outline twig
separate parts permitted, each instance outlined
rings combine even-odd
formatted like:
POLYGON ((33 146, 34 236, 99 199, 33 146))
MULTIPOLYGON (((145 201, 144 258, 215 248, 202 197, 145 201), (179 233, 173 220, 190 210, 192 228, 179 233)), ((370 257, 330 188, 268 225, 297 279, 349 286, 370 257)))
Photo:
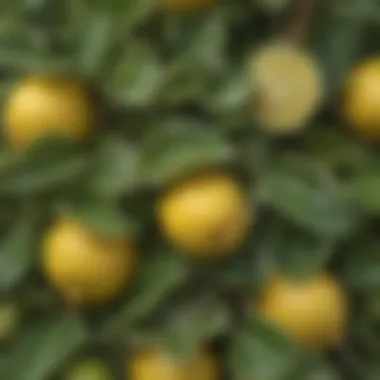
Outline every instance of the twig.
POLYGON ((294 15, 291 19, 290 23, 285 27, 285 31, 282 33, 282 37, 287 40, 293 42, 297 43, 302 42, 306 35, 309 29, 311 23, 315 14, 315 11, 317 7, 318 0, 298 0, 295 10, 294 15))

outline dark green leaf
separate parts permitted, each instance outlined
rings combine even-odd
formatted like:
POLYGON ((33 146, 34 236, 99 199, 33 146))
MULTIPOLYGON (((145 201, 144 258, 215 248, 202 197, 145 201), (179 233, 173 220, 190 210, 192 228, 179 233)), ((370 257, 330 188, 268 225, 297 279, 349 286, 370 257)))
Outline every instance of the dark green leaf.
POLYGON ((206 126, 189 123, 185 120, 174 120, 154 134, 150 135, 148 141, 143 145, 141 153, 141 174, 148 183, 155 184, 163 184, 177 177, 196 170, 218 165, 218 164, 228 162, 234 155, 233 147, 221 136, 206 126))
MULTIPOLYGON (((360 48, 364 38, 366 37, 366 24, 364 19, 360 18, 353 18, 339 17, 331 11, 327 11, 322 13, 323 22, 318 24, 315 34, 315 41, 314 45, 318 56, 323 66, 327 82, 335 95, 339 89, 341 89, 349 69, 356 63, 358 56, 361 52, 360 48)), ((369 6, 377 0, 358 0, 362 5, 369 6)))
POLYGON ((189 268, 188 264, 182 257, 170 254, 163 251, 156 253, 153 257, 149 257, 143 265, 141 270, 140 275, 132 296, 127 300, 125 305, 121 311, 114 316, 110 317, 104 327, 104 333, 107 335, 122 334, 126 327, 136 322, 145 317, 150 313, 176 288, 187 281, 189 277, 189 268))
POLYGON ((347 196, 353 201, 360 206, 366 211, 371 213, 376 214, 380 213, 380 179, 378 175, 379 171, 379 166, 378 164, 369 170, 363 170, 350 180, 347 182, 346 188, 347 196))
POLYGON ((23 279, 34 262, 36 250, 36 237, 37 231, 35 218, 25 218, 17 221, 10 229, 7 235, 3 239, 0 245, 0 289, 2 292, 9 291, 23 279))
POLYGON ((365 145, 353 137, 341 131, 336 130, 333 125, 326 128, 321 128, 318 126, 314 131, 310 131, 306 137, 305 143, 307 151, 320 162, 334 168, 356 168, 360 169, 363 165, 367 163, 370 158, 369 151, 365 145))
POLYGON ((157 4, 155 0, 130 0, 125 2, 123 1, 118 1, 124 5, 122 19, 124 24, 129 26, 130 28, 138 24, 143 21, 154 11, 157 4))
POLYGON ((267 229, 258 237, 257 250, 262 260, 256 259, 259 262, 272 260, 272 266, 271 270, 279 270, 290 276, 297 278, 308 277, 320 271, 329 261, 335 251, 336 245, 334 240, 328 237, 315 237, 304 231, 289 224, 280 218, 272 218, 267 229))
POLYGON ((340 269, 343 279, 349 288, 357 290, 374 290, 379 289, 380 285, 380 244, 375 240, 368 237, 364 240, 359 240, 356 244, 352 243, 351 249, 348 253, 347 251, 345 259, 340 269))
POLYGON ((122 140, 121 136, 108 136, 99 147, 95 157, 94 170, 90 184, 90 188, 93 193, 101 197, 108 198, 116 198, 135 189, 139 183, 140 175, 138 171, 139 153, 136 147, 122 140))
POLYGON ((271 380, 287 380, 299 365, 302 358, 301 353, 287 338, 263 321, 256 317, 251 322, 234 333, 229 353, 229 362, 232 378, 238 380, 262 379, 271 380))
POLYGON ((82 38, 81 44, 78 48, 78 54, 76 58, 76 64, 78 67, 79 71, 89 76, 98 74, 103 67, 113 46, 112 45, 112 40, 114 29, 113 20, 107 13, 93 13, 92 17, 86 29, 86 33, 82 38))
POLYGON ((117 202, 112 200, 105 200, 94 198, 87 197, 83 198, 60 202, 57 206, 59 213, 69 215, 81 221, 96 233, 102 236, 117 237, 123 236, 126 234, 133 234, 135 231, 135 225, 119 206, 117 202))
POLYGON ((340 378, 338 373, 328 360, 327 360, 322 356, 315 355, 307 358, 301 364, 297 371, 290 376, 287 380, 339 380, 340 378))
POLYGON ((163 70, 156 54, 151 48, 135 40, 125 40, 126 48, 124 54, 119 58, 115 67, 111 70, 109 78, 106 83, 106 89, 113 100, 122 105, 127 106, 148 106, 154 102, 158 94, 158 91, 161 85, 163 70))
POLYGON ((205 18, 204 22, 196 29, 192 36, 190 48, 185 53, 188 60, 195 63, 193 64, 200 70, 205 70, 211 73, 214 71, 221 71, 226 65, 226 60, 225 51, 228 33, 227 24, 227 18, 225 13, 221 11, 217 11, 205 18))
POLYGON ((312 372, 308 374, 306 378, 302 376, 302 380, 339 380, 340 378, 338 374, 334 371, 328 368, 319 368, 309 372, 312 372))
POLYGON ((17 154, 10 154, 4 153, 3 161, 0 160, 0 170, 4 169, 0 174, 1 181, 0 186, 0 192, 15 195, 20 195, 44 192, 56 189, 80 179, 85 173, 89 166, 89 157, 75 145, 69 141, 61 139, 51 139, 49 138, 32 145, 27 149, 17 154))
POLYGON ((51 34, 56 28, 60 27, 65 23, 66 19, 67 3, 63 0, 58 0, 53 3, 48 0, 30 0, 25 2, 24 12, 26 20, 35 27, 35 29, 41 32, 47 32, 47 34, 51 34))
POLYGON ((225 303, 215 297, 206 297, 208 296, 189 302, 184 302, 178 305, 176 309, 170 312, 166 318, 165 325, 161 331, 161 342, 173 355, 182 356, 190 355, 202 346, 206 342, 225 334, 229 330, 232 315, 225 303))
POLYGON ((61 364, 86 343, 89 336, 86 330, 82 324, 76 317, 66 316, 59 319, 46 322, 41 322, 31 326, 24 334, 12 351, 2 374, 3 379, 12 380, 36 380, 47 379, 57 368, 61 364))
POLYGON ((60 74, 65 73, 73 68, 71 57, 67 57, 63 52, 50 57, 46 49, 46 40, 34 31, 27 28, 23 25, 19 25, 19 28, 15 31, 10 29, 0 30, 0 67, 12 70, 25 70, 29 72, 40 72, 60 74))
POLYGON ((130 0, 126 1, 122 0, 110 0, 106 1, 102 0, 85 0, 87 7, 99 11, 107 13, 114 18, 114 22, 122 22, 124 26, 129 29, 137 25, 142 21, 147 18, 150 13, 155 9, 156 2, 153 0, 130 0))
POLYGON ((267 12, 272 13, 277 13, 282 11, 286 9, 292 4, 294 0, 253 0, 260 8, 267 12))
POLYGON ((225 81, 210 98, 208 101, 211 108, 216 112, 220 112, 224 113, 232 110, 241 109, 247 102, 252 91, 252 84, 249 77, 247 72, 243 70, 239 70, 239 72, 234 74, 225 81))
POLYGON ((353 212, 350 206, 339 189, 326 183, 320 183, 319 186, 313 186, 301 177, 278 171, 272 174, 267 173, 259 185, 259 196, 278 213, 299 226, 326 237, 338 237, 347 234, 354 226, 356 222, 356 216, 353 212))
POLYGON ((160 102, 165 105, 174 106, 188 102, 197 102, 203 99, 207 99, 214 86, 214 79, 212 74, 199 69, 199 67, 187 58, 182 57, 172 62, 165 72, 162 85, 162 93, 160 98, 160 102))

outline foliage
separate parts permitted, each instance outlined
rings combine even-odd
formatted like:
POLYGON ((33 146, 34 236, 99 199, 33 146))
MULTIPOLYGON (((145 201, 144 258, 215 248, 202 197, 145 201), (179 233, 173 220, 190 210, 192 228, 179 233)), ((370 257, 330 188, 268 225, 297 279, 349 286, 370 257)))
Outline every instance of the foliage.
POLYGON ((89 352, 104 354, 117 368, 125 366, 117 354, 145 342, 158 342, 177 354, 186 354, 201 343, 213 341, 228 378, 236 380, 339 380, 377 380, 380 372, 380 257, 378 229, 380 209, 379 151, 377 147, 351 134, 339 117, 339 95, 348 71, 359 61, 379 51, 380 2, 373 0, 334 0, 318 2, 304 42, 321 65, 328 87, 326 106, 302 132, 290 137, 275 137, 258 128, 246 105, 255 87, 249 80, 248 59, 254 49, 280 32, 297 10, 297 0, 220 0, 213 10, 191 14, 165 13, 154 0, 31 0, 13 0, 0 3, 0 97, 4 100, 16 79, 38 72, 80 75, 101 93, 102 122, 90 143, 82 145, 51 137, 20 151, 13 151, 2 141, 0 153, 0 297, 20 301, 24 319, 16 339, 0 353, 0 377, 5 380, 43 380, 59 375, 76 356, 89 352), (154 224, 152 205, 158 193, 178 176, 212 167, 225 167, 242 178, 256 207, 256 220, 245 246, 232 258, 220 263, 197 263, 164 243, 154 224), (141 264, 131 288, 112 304, 97 310, 71 310, 41 276, 39 246, 46 224, 60 213, 70 213, 84 220, 100 234, 116 234, 127 229, 138 238, 141 264), (292 276, 306 276, 327 266, 341 279, 349 295, 352 308, 349 333, 343 346, 322 355, 303 351, 266 321, 246 318, 245 306, 251 302, 272 269, 280 269, 292 276))

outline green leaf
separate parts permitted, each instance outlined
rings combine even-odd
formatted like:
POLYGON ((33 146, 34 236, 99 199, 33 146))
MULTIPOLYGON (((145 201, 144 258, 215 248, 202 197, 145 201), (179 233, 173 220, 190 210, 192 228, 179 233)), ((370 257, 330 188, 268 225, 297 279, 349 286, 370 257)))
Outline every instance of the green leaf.
POLYGON ((8 16, 13 13, 17 13, 23 6, 24 1, 22 0, 16 0, 12 2, 1 2, 0 5, 0 11, 8 16))
POLYGON ((126 106, 134 106, 138 107, 151 105, 155 101, 162 82, 163 67, 161 65, 155 52, 149 47, 136 40, 125 41, 126 48, 124 52, 118 60, 114 68, 111 69, 110 75, 105 84, 106 90, 111 98, 118 104, 126 106))
POLYGON ((58 0, 53 3, 48 0, 30 0, 25 2, 24 15, 25 15, 29 25, 32 24, 35 28, 41 32, 45 32, 50 38, 52 33, 57 29, 63 26, 66 21, 67 2, 63 0, 58 0))
POLYGON ((341 274, 346 285, 351 289, 359 291, 365 291, 376 290, 380 288, 380 245, 376 239, 366 236, 356 242, 351 242, 350 251, 346 253, 345 259, 342 263, 340 269, 341 274))
POLYGON ((281 215, 295 224, 319 235, 327 237, 337 237, 345 235, 350 232, 355 225, 356 221, 356 216, 350 205, 339 190, 335 185, 321 182, 314 186, 305 179, 300 176, 275 170, 274 172, 265 174, 258 185, 258 193, 263 202, 271 207, 281 215))
POLYGON ((327 360, 322 356, 314 355, 306 358, 301 364, 297 371, 290 377, 286 380, 339 380, 340 378, 338 373, 328 360, 327 360))
POLYGON ((103 332, 106 336, 118 334, 123 334, 127 326, 140 321, 143 318, 147 316, 164 300, 170 295, 172 291, 187 281, 190 276, 188 263, 180 256, 169 253, 165 251, 157 251, 153 257, 148 257, 146 261, 142 264, 138 281, 133 290, 133 294, 126 302, 122 310, 115 315, 110 317, 108 321, 104 324, 103 332))
POLYGON ((18 285, 28 272, 35 259, 36 241, 36 237, 37 231, 35 218, 29 217, 24 217, 23 219, 19 220, 13 225, 11 227, 7 235, 3 239, 0 245, 0 291, 5 292, 10 290, 16 285, 18 285))
POLYGON ((265 322, 255 317, 245 326, 240 328, 233 334, 232 339, 231 346, 228 353, 228 361, 230 368, 232 378, 238 380, 262 379, 271 380, 287 380, 299 365, 302 357, 301 352, 283 335, 265 322))
POLYGON ((130 28, 137 25, 143 21, 151 14, 152 14, 155 9, 157 2, 154 0, 130 0, 128 1, 119 1, 119 3, 122 3, 124 7, 123 11, 122 18, 124 25, 126 25, 130 28))
POLYGON ((58 213, 68 215, 74 218, 80 220, 97 234, 102 236, 113 237, 120 237, 126 234, 133 235, 136 231, 136 225, 123 211, 116 201, 93 198, 87 197, 62 201, 57 204, 58 213))
POLYGON ((221 86, 213 93, 207 101, 210 107, 216 112, 225 113, 234 110, 238 110, 246 104, 253 89, 251 81, 247 72, 241 69, 237 73, 233 73, 226 81, 222 82, 221 86))
POLYGON ((103 68, 113 46, 112 44, 114 35, 113 20, 108 14, 100 12, 94 12, 85 31, 86 34, 81 38, 81 42, 78 48, 78 52, 75 63, 78 68, 79 72, 84 73, 84 75, 91 76, 96 75, 103 68))
POLYGON ((211 73, 220 71, 226 67, 226 57, 225 48, 228 36, 227 19, 225 12, 220 11, 216 11, 204 19, 204 20, 196 29, 192 35, 190 47, 185 53, 186 58, 193 63, 199 70, 203 70, 211 73))
POLYGON ((228 331, 232 320, 232 316, 230 311, 227 306, 220 299, 210 296, 205 296, 195 300, 186 301, 176 305, 175 310, 171 310, 165 319, 165 326, 161 328, 161 344, 173 355, 185 357, 197 351, 204 343, 223 335, 228 331))
MULTIPOLYGON (((366 36, 366 24, 365 19, 340 17, 333 13, 334 6, 330 9, 322 11, 320 22, 316 23, 317 27, 315 31, 314 40, 314 46, 317 54, 323 66, 326 78, 326 82, 331 88, 331 94, 336 95, 341 88, 348 72, 359 56, 361 51, 360 49, 366 36)), ((372 6, 376 0, 358 0, 364 6, 372 6)))
POLYGON ((301 379, 312 380, 339 380, 340 378, 337 372, 327 367, 320 367, 322 368, 313 369, 315 370, 309 372, 312 372, 308 374, 306 378, 304 377, 301 379))
POLYGON ((153 0, 130 0, 126 1, 122 0, 110 0, 106 1, 102 0, 86 0, 83 2, 87 3, 87 7, 92 9, 96 9, 97 11, 106 12, 114 18, 115 22, 120 22, 128 29, 129 29, 137 25, 141 22, 145 20, 152 12, 155 8, 156 2, 153 0))
POLYGON ((203 126, 193 122, 185 120, 177 119, 158 129, 157 133, 152 133, 142 147, 141 153, 140 170, 141 174, 147 183, 158 185, 163 184, 179 176, 185 175, 196 170, 200 170, 227 162, 233 157, 234 153, 233 147, 219 134, 213 131, 207 126, 203 126))
POLYGON ((335 129, 334 126, 329 126, 325 128, 318 127, 314 130, 312 130, 308 133, 304 142, 308 153, 322 163, 335 169, 346 168, 356 168, 360 170, 362 166, 366 164, 370 158, 370 153, 365 145, 352 136, 335 129))
POLYGON ((163 77, 160 101, 163 105, 170 106, 174 106, 182 104, 186 102, 198 102, 203 99, 207 99, 209 95, 215 85, 215 81, 212 74, 199 69, 198 65, 185 57, 180 57, 172 62, 166 70, 163 77))
POLYGON ((46 44, 46 40, 33 31, 31 28, 27 28, 24 24, 17 24, 16 31, 7 27, 0 31, 0 67, 14 71, 39 72, 59 74, 64 74, 73 69, 72 59, 63 52, 60 52, 50 57, 46 44))
POLYGON ((84 176, 90 164, 89 157, 70 141, 58 138, 46 138, 32 145, 24 151, 13 154, 5 153, 0 159, 0 193, 19 195, 34 194, 53 190, 74 182, 84 176))
POLYGON ((140 175, 138 171, 139 153, 137 147, 122 140, 121 136, 108 136, 102 142, 97 151, 94 160, 94 170, 89 185, 90 191, 97 196, 104 198, 117 198, 124 194, 132 192, 139 185, 140 175))
POLYGON ((346 193, 348 197, 365 211, 374 214, 380 214, 380 180, 378 175, 379 171, 379 166, 377 162, 375 165, 367 170, 363 170, 347 182, 345 188, 346 193))
POLYGON ((267 12, 272 13, 278 13, 283 11, 289 7, 295 1, 293 0, 253 0, 261 9, 267 12))
POLYGON ((75 317, 67 315, 55 320, 35 323, 25 332, 20 340, 10 353, 5 368, 1 374, 3 379, 12 380, 39 380, 48 378, 57 368, 60 365, 87 342, 89 335, 81 321, 75 317))
MULTIPOLYGON (((271 257, 273 262, 271 270, 279 270, 287 275, 297 279, 311 276, 325 267, 335 252, 336 244, 335 240, 329 237, 316 237, 288 223, 280 218, 272 218, 268 224, 268 226, 257 238, 258 242, 256 248, 263 260, 269 260, 271 257)), ((256 262, 261 262, 257 258, 256 262)))

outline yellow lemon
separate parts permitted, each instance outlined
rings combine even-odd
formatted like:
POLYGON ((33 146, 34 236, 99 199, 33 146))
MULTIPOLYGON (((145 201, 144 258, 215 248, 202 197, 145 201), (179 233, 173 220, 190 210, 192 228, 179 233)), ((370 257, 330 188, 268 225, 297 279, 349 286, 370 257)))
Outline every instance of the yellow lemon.
POLYGON ((124 288, 130 280, 135 266, 135 253, 130 241, 123 238, 118 239, 101 237, 97 236, 80 222, 68 219, 62 219, 54 223, 47 232, 44 238, 42 264, 48 280, 54 285, 69 302, 81 304, 101 304, 117 296, 124 288))
POLYGON ((14 88, 4 106, 4 137, 11 146, 18 147, 23 147, 48 134, 60 134, 76 140, 83 140, 91 131, 95 121, 94 110, 84 86, 76 80, 62 77, 41 77, 37 76, 24 79, 14 88))
POLYGON ((305 51, 289 43, 281 42, 274 42, 264 46, 253 55, 250 62, 250 68, 253 84, 257 91, 253 112, 264 129, 270 132, 281 134, 291 133, 302 128, 317 111, 323 98, 324 90, 324 82, 321 71, 316 61, 305 51))
POLYGON ((218 174, 200 176, 187 180, 164 193, 158 201, 157 210, 159 225, 163 233, 172 244, 195 256, 202 257, 218 257, 228 255, 241 246, 249 228, 251 219, 250 204, 242 186, 234 179, 226 175, 218 174))
POLYGON ((343 115, 351 128, 360 135, 371 140, 380 140, 380 57, 369 60, 363 63, 354 69, 348 77, 343 97, 343 115))
POLYGON ((259 300, 258 309, 263 316, 281 328, 299 343, 311 348, 323 348, 341 343, 346 329, 348 311, 347 298, 338 281, 330 275, 323 273, 310 279, 298 282, 279 276, 272 278, 265 289, 259 300))
POLYGON ((95 358, 90 358, 92 359, 87 359, 79 362, 75 364, 72 368, 70 368, 66 376, 65 375, 65 380, 112 380, 113 378, 111 372, 105 364, 99 359, 95 358))
POLYGON ((211 353, 203 350, 193 357, 186 360, 181 360, 171 357, 163 351, 153 350, 148 351, 138 352, 132 357, 129 368, 130 380, 190 380, 194 379, 201 380, 217 380, 220 378, 218 364, 215 357, 211 353))
POLYGON ((18 331, 21 324, 21 313, 19 305, 16 302, 8 301, 0 304, 0 342, 6 342, 10 340, 15 336, 18 331))

